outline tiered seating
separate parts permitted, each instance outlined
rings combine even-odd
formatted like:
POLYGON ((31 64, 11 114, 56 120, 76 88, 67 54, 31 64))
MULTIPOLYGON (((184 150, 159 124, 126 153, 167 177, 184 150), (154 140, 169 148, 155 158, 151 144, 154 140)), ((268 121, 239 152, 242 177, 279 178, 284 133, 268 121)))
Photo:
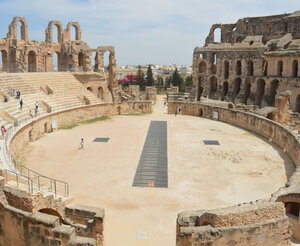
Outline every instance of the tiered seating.
MULTIPOLYGON (((43 101, 51 107, 53 111, 58 111, 85 105, 88 103, 83 100, 84 97, 88 99, 91 104, 101 103, 102 101, 89 91, 76 79, 72 73, 59 72, 55 73, 13 73, 15 74, 7 73, 0 73, 0 92, 3 96, 5 94, 9 98, 9 102, 0 102, 0 109, 2 114, 11 116, 14 119, 20 119, 29 116, 29 110, 31 110, 34 115, 35 101, 43 101), (12 87, 15 91, 19 90, 24 103, 21 111, 19 107, 19 100, 10 96, 10 90, 12 87), (45 88, 51 89, 48 92, 45 88)), ((43 108, 40 103, 39 112, 43 112, 43 108)), ((1 125, 1 118, 0 123, 1 125)))

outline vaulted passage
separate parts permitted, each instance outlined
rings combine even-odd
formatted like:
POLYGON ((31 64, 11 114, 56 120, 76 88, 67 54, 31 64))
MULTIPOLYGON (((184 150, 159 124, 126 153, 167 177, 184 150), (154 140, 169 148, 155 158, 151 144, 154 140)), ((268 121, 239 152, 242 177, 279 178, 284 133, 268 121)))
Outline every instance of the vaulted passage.
POLYGON ((167 137, 167 121, 151 121, 143 149, 136 172, 133 184, 133 187, 148 187, 149 183, 153 183, 153 187, 164 188, 168 188, 168 174, 167 137))
POLYGON ((210 83, 209 94, 209 98, 214 98, 215 95, 217 91, 217 78, 213 76, 213 77, 210 78, 210 83))
POLYGON ((295 107, 296 111, 296 112, 300 113, 300 94, 299 94, 296 99, 296 109, 295 107))
POLYGON ((238 95, 240 91, 241 83, 241 78, 236 78, 234 82, 233 95, 233 101, 234 103, 235 99, 238 95))
POLYGON ((223 82, 223 84, 222 95, 221 100, 224 101, 226 96, 228 93, 229 85, 228 87, 228 82, 224 81, 226 82, 223 82))
POLYGON ((246 80, 244 87, 244 104, 246 104, 247 106, 248 99, 250 95, 251 89, 251 82, 247 81, 246 80))
POLYGON ((28 54, 28 72, 35 72, 37 71, 36 58, 36 53, 34 51, 30 51, 28 54))
POLYGON ((255 103, 257 105, 260 107, 262 106, 262 101, 265 91, 265 81, 263 79, 259 79, 257 82, 256 96, 255 103))
POLYGON ((270 106, 275 106, 275 98, 277 93, 277 89, 279 84, 279 81, 277 80, 273 80, 270 85, 270 100, 269 102, 270 106))

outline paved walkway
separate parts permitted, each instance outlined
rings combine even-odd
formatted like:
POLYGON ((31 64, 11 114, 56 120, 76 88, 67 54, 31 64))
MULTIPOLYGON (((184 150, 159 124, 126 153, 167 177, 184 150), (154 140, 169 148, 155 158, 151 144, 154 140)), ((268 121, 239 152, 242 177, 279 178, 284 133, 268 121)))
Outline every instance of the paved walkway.
POLYGON ((227 124, 202 118, 179 115, 167 115, 163 102, 163 98, 159 97, 154 109, 154 114, 141 116, 116 116, 109 120, 87 125, 82 125, 71 130, 60 130, 50 134, 30 144, 25 151, 27 165, 31 168, 51 177, 69 182, 71 194, 74 198, 74 203, 78 203, 105 208, 105 223, 104 230, 105 246, 175 246, 176 220, 178 212, 185 210, 218 208, 267 197, 285 184, 287 178, 294 170, 293 164, 281 150, 264 139, 259 138, 248 132, 227 124), (151 121, 166 121, 168 126, 167 134, 168 144, 168 188, 150 188, 132 187, 133 182, 149 126, 151 121), (221 145, 215 146, 204 145, 203 140, 218 140, 221 145), (92 142, 96 138, 111 138, 107 143, 92 142), (78 149, 82 136, 85 140, 85 150, 78 149))

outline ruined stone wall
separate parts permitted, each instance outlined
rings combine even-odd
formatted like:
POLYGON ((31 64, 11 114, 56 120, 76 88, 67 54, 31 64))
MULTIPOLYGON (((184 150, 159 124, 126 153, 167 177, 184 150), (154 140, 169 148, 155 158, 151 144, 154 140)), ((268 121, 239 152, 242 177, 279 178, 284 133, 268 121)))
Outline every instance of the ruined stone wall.
POLYGON ((291 229, 289 221, 285 213, 284 205, 281 203, 266 203, 262 203, 241 205, 217 210, 205 210, 184 212, 179 214, 177 220, 177 229, 176 246, 183 246, 206 245, 217 246, 236 245, 240 246, 253 245, 260 246, 267 245, 278 246, 291 245, 291 229), (222 223, 213 223, 217 221, 222 223))

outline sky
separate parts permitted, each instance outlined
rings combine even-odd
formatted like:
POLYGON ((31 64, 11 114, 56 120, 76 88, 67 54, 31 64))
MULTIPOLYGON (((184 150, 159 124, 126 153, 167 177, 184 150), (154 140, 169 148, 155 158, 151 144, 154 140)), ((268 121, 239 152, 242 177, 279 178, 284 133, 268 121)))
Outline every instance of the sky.
POLYGON ((28 28, 29 40, 45 41, 45 30, 50 20, 60 20, 64 29, 69 21, 79 21, 82 32, 82 40, 88 43, 92 49, 102 45, 115 45, 117 65, 162 64, 182 64, 191 65, 194 47, 203 45, 212 24, 219 23, 235 23, 239 18, 289 13, 300 10, 299 0, 181 0, 0 0, 0 38, 5 38, 8 31, 8 27, 14 16, 26 17, 28 28))

